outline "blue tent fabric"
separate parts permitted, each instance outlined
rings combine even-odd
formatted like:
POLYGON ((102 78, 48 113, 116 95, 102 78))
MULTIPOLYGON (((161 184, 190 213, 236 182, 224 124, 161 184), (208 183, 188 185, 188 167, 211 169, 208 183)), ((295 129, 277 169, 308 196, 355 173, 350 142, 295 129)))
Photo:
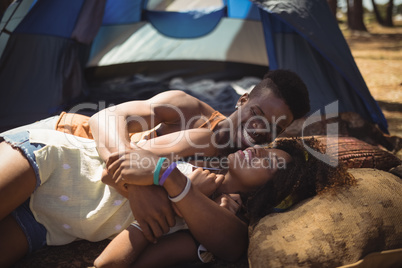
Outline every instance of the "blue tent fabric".
POLYGON ((65 1, 67 0, 47 1, 39 0, 32 8, 14 32, 17 33, 25 33, 49 35, 69 38, 74 30, 75 24, 85 0, 65 1))
POLYGON ((255 20, 260 20, 260 12, 258 7, 251 2, 247 0, 228 0, 227 4, 228 10, 228 17, 255 20))
MULTIPOLYGON (((134 52, 130 40, 138 31, 142 37, 147 35, 146 29, 152 29, 171 38, 163 43, 152 43, 154 35, 148 37, 145 49, 156 49, 155 53, 171 60, 171 55, 180 57, 179 53, 197 54, 202 46, 189 48, 190 41, 179 43, 177 47, 169 40, 182 39, 202 40, 203 36, 211 36, 220 25, 233 25, 232 42, 239 43, 241 39, 237 34, 257 23, 262 30, 248 31, 254 35, 264 35, 266 52, 270 69, 290 69, 299 74, 307 84, 310 93, 312 112, 334 101, 339 101, 339 111, 352 111, 379 125, 383 131, 387 133, 387 123, 378 105, 371 95, 360 73, 348 46, 325 0, 224 0, 223 5, 204 11, 195 11, 190 8, 179 11, 170 11, 148 10, 148 3, 159 1, 145 0, 19 0, 30 5, 30 10, 17 26, 9 31, 0 32, 0 46, 2 41, 7 44, 0 47, 0 88, 2 96, 0 100, 0 127, 15 123, 22 124, 46 117, 68 105, 71 101, 86 92, 84 73, 91 48, 100 28, 117 29, 117 34, 107 31, 107 36, 116 38, 115 46, 127 49, 119 52, 111 51, 116 47, 108 46, 113 42, 99 44, 99 48, 111 50, 106 52, 109 60, 118 57, 124 58, 134 52), (248 22, 243 24, 230 24, 232 20, 248 22)), ((227 54, 220 59, 233 59, 241 64, 246 63, 233 56, 233 53, 244 54, 244 49, 236 49, 231 44, 221 49, 227 54)), ((254 48, 253 39, 246 42, 248 48, 254 48)), ((221 43, 227 35, 221 34, 221 43)), ((130 65, 129 61, 119 65, 130 65)), ((194 62, 203 60, 197 57, 194 62)))
MULTIPOLYGON (((268 13, 263 13, 262 18, 270 28, 263 32, 269 37, 265 39, 270 43, 268 52, 270 60, 270 69, 277 69, 279 68, 292 70, 299 74, 307 85, 310 92, 310 104, 312 113, 335 101, 339 101, 339 112, 349 111, 353 112, 366 111, 365 107, 362 101, 353 94, 353 90, 350 86, 325 58, 322 57, 318 51, 311 46, 307 40, 292 30, 285 24, 268 13), (282 31, 278 34, 275 30, 282 31)), ((370 117, 366 116, 367 120, 370 117)))
POLYGON ((151 24, 161 33, 167 36, 175 38, 194 38, 206 35, 213 30, 220 21, 220 20, 225 14, 225 10, 223 7, 215 10, 206 10, 186 12, 173 12, 159 11, 147 10, 146 15, 151 24))
POLYGON ((104 15, 106 0, 86 0, 81 10, 78 18, 75 24, 74 29, 71 35, 72 39, 85 44, 90 45, 97 33, 102 23, 102 19, 104 15))
POLYGON ((142 12, 142 8, 146 5, 147 1, 145 0, 141 1, 125 0, 109 0, 106 2, 105 13, 103 19, 103 25, 125 24, 137 22, 141 20, 142 12))
MULTIPOLYGON (((350 89, 340 88, 337 90, 353 90, 360 98, 374 123, 378 124, 383 131, 387 132, 387 123, 377 103, 371 95, 360 73, 348 46, 340 30, 334 17, 330 11, 327 1, 317 0, 284 1, 280 0, 253 0, 256 4, 269 13, 278 20, 282 21, 294 29, 298 34, 306 39, 342 76, 350 86, 350 89)), ((279 64, 277 68, 283 68, 279 64)), ((365 113, 360 112, 364 117, 365 113)))
POLYGON ((105 0, 74 1, 74 5, 67 0, 38 0, 15 30, 10 37, 0 60, 0 86, 2 97, 0 101, 0 126, 9 127, 24 124, 56 114, 67 108, 70 103, 84 95, 86 91, 86 83, 84 77, 84 68, 89 55, 89 45, 96 34, 101 24, 105 0), (79 27, 87 22, 89 16, 92 24, 79 27), (100 5, 100 9, 95 7, 100 5))
POLYGON ((83 70, 84 65, 82 60, 87 52, 85 46, 72 40, 63 38, 50 36, 20 35, 13 35, 10 39, 3 56, 0 61, 0 83, 1 87, 0 110, 0 118, 2 126, 15 126, 16 123, 25 124, 41 119, 60 112, 73 99, 79 96, 84 87, 83 70), (26 74, 29 74, 29 78, 25 78, 26 74), (25 44, 29 44, 28 48, 25 44))
POLYGON ((28 0, 24 1, 16 1, 11 4, 4 13, 4 14, 0 14, 0 16, 2 15, 0 25, 0 59, 7 44, 9 38, 11 34, 16 28, 24 17, 32 7, 36 1, 33 0, 28 0))

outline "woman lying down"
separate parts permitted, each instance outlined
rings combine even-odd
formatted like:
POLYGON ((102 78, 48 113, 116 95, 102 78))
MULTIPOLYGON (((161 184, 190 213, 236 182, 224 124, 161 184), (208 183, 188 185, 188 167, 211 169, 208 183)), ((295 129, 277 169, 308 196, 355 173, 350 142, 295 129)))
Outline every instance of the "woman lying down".
MULTIPOLYGON (((294 203, 328 189, 353 183, 353 179, 342 166, 334 168, 313 157, 304 148, 300 140, 292 139, 277 142, 274 148, 253 147, 227 156, 224 174, 218 175, 186 163, 178 163, 141 149, 135 151, 136 155, 112 156, 105 172, 105 165, 99 156, 93 141, 50 130, 31 130, 3 137, 0 147, 0 200, 1 204, 0 211, 0 267, 8 267, 23 257, 46 245, 64 245, 80 239, 91 241, 99 241, 109 238, 114 238, 95 262, 95 267, 164 267, 200 259, 205 262, 211 261, 213 256, 234 262, 247 251, 247 224, 254 224, 265 215, 288 207, 294 203), (166 234, 153 243, 148 242, 132 215, 130 207, 131 187, 156 185, 168 196, 177 214, 176 221, 169 223, 171 230, 163 230, 166 234), (116 181, 125 181, 126 191, 117 190, 109 185, 114 185, 116 181)), ((315 139, 304 140, 308 146, 318 151, 323 151, 315 139)))

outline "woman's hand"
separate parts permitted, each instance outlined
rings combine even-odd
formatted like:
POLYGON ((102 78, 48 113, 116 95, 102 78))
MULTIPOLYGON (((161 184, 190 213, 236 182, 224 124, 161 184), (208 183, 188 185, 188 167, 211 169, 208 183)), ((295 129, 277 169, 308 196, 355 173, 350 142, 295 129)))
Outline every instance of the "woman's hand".
POLYGON ((213 200, 217 203, 222 207, 226 208, 227 209, 234 214, 236 214, 240 208, 242 204, 242 201, 239 194, 223 194, 213 200))
POLYGON ((215 173, 212 173, 208 170, 203 170, 202 168, 198 168, 192 172, 189 176, 193 186, 199 190, 202 193, 207 196, 211 196, 222 183, 224 179, 224 175, 220 174, 216 175, 215 173))

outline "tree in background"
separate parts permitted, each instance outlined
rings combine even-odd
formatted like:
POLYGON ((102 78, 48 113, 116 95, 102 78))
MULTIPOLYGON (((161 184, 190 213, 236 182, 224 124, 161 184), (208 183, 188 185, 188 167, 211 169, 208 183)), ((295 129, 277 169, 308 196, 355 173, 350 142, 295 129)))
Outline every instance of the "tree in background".
POLYGON ((373 9, 377 22, 381 25, 384 25, 384 22, 383 18, 382 18, 377 6, 374 0, 370 0, 372 1, 373 9))
POLYGON ((350 30, 364 31, 368 31, 364 23, 363 18, 363 7, 362 0, 346 0, 347 6, 347 12, 348 26, 350 30))
POLYGON ((392 0, 390 0, 387 6, 386 17, 385 22, 385 26, 393 27, 394 26, 392 18, 393 16, 394 1, 392 0))
POLYGON ((385 16, 385 20, 381 15, 381 13, 377 5, 374 0, 372 0, 373 9, 376 19, 379 24, 383 26, 392 27, 394 26, 392 18, 393 16, 394 1, 392 0, 390 0, 386 6, 385 16))

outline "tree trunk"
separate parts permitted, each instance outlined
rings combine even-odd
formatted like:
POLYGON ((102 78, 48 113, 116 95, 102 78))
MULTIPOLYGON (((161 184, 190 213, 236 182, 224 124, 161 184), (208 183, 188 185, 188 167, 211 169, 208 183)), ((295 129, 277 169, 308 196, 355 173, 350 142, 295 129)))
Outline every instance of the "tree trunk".
POLYGON ((337 0, 327 0, 328 3, 331 10, 331 11, 336 18, 337 8, 337 0))
POLYGON ((363 19, 363 9, 362 0, 347 0, 348 8, 348 26, 350 30, 365 31, 367 31, 367 28, 365 26, 363 19))
POLYGON ((385 26, 392 27, 394 26, 393 23, 392 17, 393 13, 394 1, 392 0, 390 0, 387 6, 386 18, 384 24, 385 26))
POLYGON ((346 0, 347 8, 347 18, 348 26, 350 29, 349 22, 353 20, 352 19, 353 15, 352 17, 353 11, 351 5, 349 2, 349 0, 346 0))
POLYGON ((384 21, 380 14, 376 4, 375 5, 375 1, 373 0, 372 0, 373 10, 377 21, 380 25, 384 25, 384 21))

